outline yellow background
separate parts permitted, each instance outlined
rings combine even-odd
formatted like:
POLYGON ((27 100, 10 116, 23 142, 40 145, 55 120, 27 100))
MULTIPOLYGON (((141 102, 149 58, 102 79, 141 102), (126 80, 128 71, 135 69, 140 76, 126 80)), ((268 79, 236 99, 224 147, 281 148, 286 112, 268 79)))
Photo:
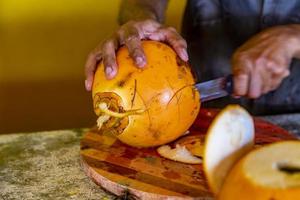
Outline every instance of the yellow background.
MULTIPOLYGON (((31 131, 57 129, 87 127, 95 124, 95 118, 92 108, 90 93, 84 91, 84 64, 88 53, 100 42, 118 28, 117 18, 120 0, 0 0, 0 133, 31 131)), ((179 30, 185 3, 185 0, 170 0, 166 17, 166 24, 175 27, 179 30)))

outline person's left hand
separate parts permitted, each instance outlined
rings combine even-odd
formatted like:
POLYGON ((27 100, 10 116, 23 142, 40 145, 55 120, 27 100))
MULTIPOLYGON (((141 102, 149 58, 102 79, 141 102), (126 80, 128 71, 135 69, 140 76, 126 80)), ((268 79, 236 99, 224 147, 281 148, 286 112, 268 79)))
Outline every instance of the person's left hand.
POLYGON ((264 94, 276 89, 281 83, 283 79, 289 75, 289 66, 293 57, 299 57, 300 39, 300 25, 286 25, 284 26, 279 26, 267 29, 253 37, 240 47, 237 49, 232 58, 232 67, 234 78, 234 96, 246 96, 250 98, 257 98, 264 94))

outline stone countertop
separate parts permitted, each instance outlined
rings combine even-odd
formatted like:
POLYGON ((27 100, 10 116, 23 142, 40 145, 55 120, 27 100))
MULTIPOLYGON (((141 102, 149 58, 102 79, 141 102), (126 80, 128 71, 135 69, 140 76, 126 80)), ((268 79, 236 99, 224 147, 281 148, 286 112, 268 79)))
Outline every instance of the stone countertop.
MULTIPOLYGON (((51 131, 45 132, 0 135, 0 200, 19 200, 24 199, 28 200, 67 199, 72 199, 81 200, 92 199, 99 200, 114 199, 114 196, 104 191, 87 177, 82 170, 80 164, 79 148, 80 140, 85 129, 78 129, 74 130, 51 131)), ((288 115, 268 116, 263 118, 273 123, 283 127, 299 137, 300 135, 300 114, 290 114, 288 115)))
POLYGON ((98 200, 113 199, 113 196, 104 191, 87 177, 81 169, 79 152, 80 150, 80 139, 85 129, 69 130, 16 134, 0 135, 0 200, 41 200, 53 199, 58 200, 75 199, 82 200, 92 199, 98 200))

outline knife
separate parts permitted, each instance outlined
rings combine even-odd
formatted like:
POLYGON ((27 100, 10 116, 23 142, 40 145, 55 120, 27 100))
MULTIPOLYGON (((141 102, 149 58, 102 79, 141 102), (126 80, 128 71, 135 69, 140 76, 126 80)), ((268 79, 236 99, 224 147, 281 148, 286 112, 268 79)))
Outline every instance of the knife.
POLYGON ((226 96, 231 95, 233 91, 233 78, 232 74, 227 76, 215 79, 208 81, 195 84, 195 88, 199 91, 200 95, 201 102, 203 102, 219 98, 226 96))

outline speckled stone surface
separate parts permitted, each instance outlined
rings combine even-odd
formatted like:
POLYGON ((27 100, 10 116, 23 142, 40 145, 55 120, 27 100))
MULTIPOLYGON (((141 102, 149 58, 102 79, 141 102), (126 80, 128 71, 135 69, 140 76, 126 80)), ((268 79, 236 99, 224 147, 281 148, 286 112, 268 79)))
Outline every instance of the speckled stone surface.
POLYGON ((43 132, 27 134, 18 134, 0 135, 0 200, 27 200, 78 199, 82 200, 93 199, 98 200, 113 199, 113 196, 105 192, 85 175, 81 168, 79 160, 79 149, 80 140, 83 130, 68 130, 64 131, 59 131, 43 132))
MULTIPOLYGON (((85 129, 78 130, 69 130, 19 134, 0 135, 0 200, 19 200, 24 199, 28 200, 69 199, 84 200, 88 199, 103 200, 116 198, 114 196, 104 191, 87 177, 82 170, 79 161, 80 139, 85 129)), ((300 137, 300 114, 293 114, 288 115, 270 116, 263 118, 273 123, 281 126, 300 137)))

